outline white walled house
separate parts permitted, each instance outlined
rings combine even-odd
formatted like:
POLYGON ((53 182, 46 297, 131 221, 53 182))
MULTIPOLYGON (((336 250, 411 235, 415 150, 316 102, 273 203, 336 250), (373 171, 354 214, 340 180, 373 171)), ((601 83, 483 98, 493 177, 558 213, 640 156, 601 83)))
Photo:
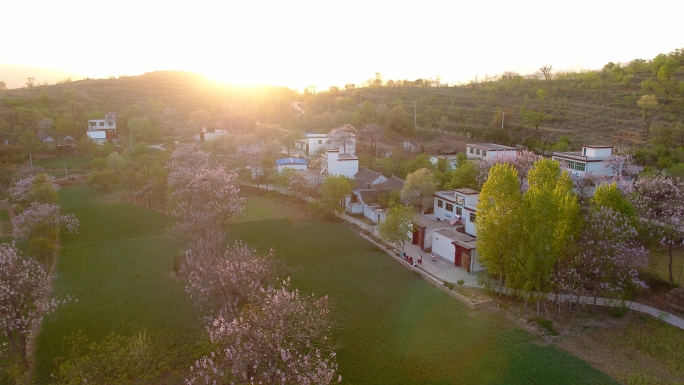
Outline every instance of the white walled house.
POLYGON ((87 131, 86 133, 89 139, 98 144, 102 145, 108 141, 107 137, 107 133, 104 131, 87 131))
POLYGON ((218 129, 213 132, 206 132, 204 129, 200 132, 195 134, 195 141, 198 142, 206 142, 211 141, 219 137, 227 135, 227 131, 225 130, 218 130, 218 129))
POLYGON ((500 156, 514 156, 518 154, 518 150, 514 147, 500 145, 492 143, 480 143, 476 144, 466 144, 466 153, 469 159, 492 160, 500 156))
POLYGON ((88 130, 116 130, 116 124, 115 120, 107 120, 103 119, 101 120, 88 120, 88 130))
POLYGON ((562 167, 570 172, 574 175, 581 175, 586 172, 611 176, 612 170, 604 168, 604 163, 605 159, 611 156, 614 147, 610 146, 583 146, 581 151, 573 152, 553 152, 552 159, 560 162, 562 167))
POLYGON ((441 221, 447 221, 453 225, 460 224, 464 226, 466 233, 476 237, 475 223, 476 215, 476 207, 480 192, 467 188, 434 192, 434 214, 436 218, 441 221))
POLYGON ((289 157, 290 158, 282 158, 276 160, 276 167, 278 171, 282 171, 286 169, 304 170, 308 170, 308 162, 306 159, 289 157))
POLYGON ((351 179, 358 173, 358 158, 354 155, 342 153, 338 150, 327 150, 323 156, 324 158, 324 170, 329 175, 343 175, 351 179))
POLYGON ((434 255, 455 265, 463 268, 469 273, 476 273, 486 268, 480 263, 476 248, 476 239, 466 234, 461 233, 451 228, 445 228, 443 229, 435 229, 432 233, 432 237, 431 248, 434 255))
POLYGON ((327 134, 306 134, 306 147, 307 155, 312 155, 322 149, 326 149, 327 145, 328 138, 327 134))

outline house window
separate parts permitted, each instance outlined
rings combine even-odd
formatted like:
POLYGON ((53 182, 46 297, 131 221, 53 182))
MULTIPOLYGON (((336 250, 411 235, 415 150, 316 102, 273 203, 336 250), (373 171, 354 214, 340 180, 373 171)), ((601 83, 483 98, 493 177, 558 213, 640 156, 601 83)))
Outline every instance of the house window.
POLYGON ((442 200, 438 199, 437 204, 437 205, 439 208, 443 208, 443 204, 444 202, 442 200))
POLYGON ((104 126, 104 122, 99 122, 100 127, 101 126, 104 126))
POLYGON ((481 154, 480 149, 477 149, 476 151, 476 155, 480 155, 481 154))
POLYGON ((322 144, 322 140, 318 140, 318 144, 322 144))
POLYGON ((110 126, 113 126, 113 122, 108 122, 109 127, 110 126))
POLYGON ((90 126, 96 126, 96 122, 90 122, 90 126))
POLYGON ((471 148, 469 149, 471 154, 474 154, 474 150, 475 149, 471 148))
POLYGON ((456 215, 457 215, 461 216, 462 214, 462 208, 458 207, 456 207, 456 215))
POLYGON ((446 211, 451 212, 453 212, 454 207, 453 204, 449 203, 446 203, 446 211))
POLYGON ((475 223, 476 217, 476 216, 474 213, 470 213, 470 214, 469 218, 471 223, 475 223))
POLYGON ((487 151, 483 150, 482 152, 482 156, 485 157, 487 156, 487 151))

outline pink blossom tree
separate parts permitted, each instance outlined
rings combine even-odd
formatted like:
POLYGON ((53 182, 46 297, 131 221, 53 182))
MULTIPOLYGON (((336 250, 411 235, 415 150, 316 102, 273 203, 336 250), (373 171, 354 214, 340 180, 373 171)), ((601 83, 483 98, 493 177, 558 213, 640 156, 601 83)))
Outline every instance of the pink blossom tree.
POLYGON ((10 188, 9 193, 12 200, 24 206, 28 205, 34 202, 45 203, 55 203, 59 200, 57 193, 60 187, 55 182, 54 177, 42 173, 31 175, 19 180, 10 188))
POLYGON ((168 184, 172 189, 170 196, 176 205, 171 212, 178 220, 172 231, 183 240, 199 240, 208 229, 222 229, 227 219, 239 214, 242 210, 242 201, 238 195, 237 174, 224 168, 210 160, 209 154, 202 151, 195 145, 180 146, 172 152, 170 160, 167 164, 168 176, 168 184))
POLYGON ((345 124, 341 126, 330 131, 328 134, 327 148, 331 149, 335 149, 342 148, 343 153, 355 154, 355 142, 357 134, 357 130, 351 124, 345 124))
POLYGON ((220 317, 231 319, 238 316, 240 308, 246 304, 255 302, 261 288, 275 281, 275 267, 273 262, 273 251, 266 255, 260 255, 254 250, 240 243, 225 247, 225 237, 218 231, 213 231, 209 236, 194 243, 187 249, 181 272, 184 276, 186 281, 186 290, 207 316, 209 323, 220 317))
POLYGON ((628 149, 624 148, 616 148, 611 155, 604 160, 602 173, 603 177, 602 182, 612 183, 613 181, 617 186, 624 194, 630 194, 633 190, 633 184, 634 180, 640 171, 635 159, 628 149))
POLYGON ((32 205, 19 214, 12 218, 13 232, 13 237, 29 242, 34 255, 43 261, 45 270, 49 270, 53 262, 55 255, 59 248, 56 244, 59 236, 59 231, 61 227, 65 227, 69 233, 77 233, 79 222, 72 214, 61 214, 59 206, 52 204, 38 203, 32 205))
POLYGON ((0 248, 0 327, 10 349, 24 367, 28 367, 27 352, 27 344, 36 325, 40 323, 43 315, 65 302, 54 299, 48 301, 47 297, 50 292, 50 278, 44 268, 35 260, 28 258, 23 258, 17 248, 13 244, 1 243, 0 248))
POLYGON ((517 171, 521 187, 523 187, 525 181, 530 170, 533 166, 535 162, 542 157, 530 151, 524 150, 513 154, 508 153, 501 155, 499 155, 490 159, 480 161, 478 164, 479 173, 477 179, 479 184, 483 185, 487 178, 491 167, 496 164, 501 163, 507 163, 512 165, 517 171))
POLYGON ((288 286, 289 282, 285 281, 281 286, 262 289, 258 300, 249 306, 243 307, 239 317, 231 319, 219 317, 208 328, 211 341, 221 347, 209 355, 197 360, 191 368, 192 376, 187 380, 187 384, 206 383, 221 383, 312 384, 328 384, 341 381, 341 376, 336 376, 337 369, 336 354, 329 335, 332 328, 330 305, 327 296, 315 301, 313 296, 301 296, 297 290, 290 290, 288 286))
POLYGON ((634 184, 634 191, 630 196, 632 203, 643 222, 652 229, 662 245, 668 247, 669 257, 669 270, 670 282, 674 282, 672 269, 673 259, 673 245, 683 242, 684 234, 684 191, 684 183, 673 178, 661 176, 639 178, 634 184))
POLYGON ((632 225, 632 220, 625 215, 608 207, 590 207, 578 244, 577 251, 571 259, 560 262, 556 274, 556 280, 559 288, 572 294, 593 296, 596 303, 596 298, 603 293, 611 293, 624 294, 629 286, 646 287, 645 283, 639 278, 639 269, 647 267, 648 263, 648 252, 644 247, 634 240, 637 236, 637 231, 632 225))

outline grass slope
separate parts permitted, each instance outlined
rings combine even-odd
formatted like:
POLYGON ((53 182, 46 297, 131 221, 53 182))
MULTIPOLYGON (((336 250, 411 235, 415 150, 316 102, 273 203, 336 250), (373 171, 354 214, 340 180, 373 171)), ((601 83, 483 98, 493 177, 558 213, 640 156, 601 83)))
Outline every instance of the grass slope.
POLYGON ((48 168, 59 168, 63 170, 66 162, 66 168, 84 167, 88 167, 91 163, 92 159, 88 157, 76 156, 70 156, 72 157, 67 157, 47 158, 39 160, 33 163, 37 166, 48 168))
POLYGON ((248 197, 247 212, 252 215, 251 220, 240 220, 229 226, 231 237, 241 239, 263 251, 273 248, 289 267, 293 285, 304 292, 330 296, 335 304, 338 328, 335 338, 339 343, 338 358, 344 382, 352 384, 535 384, 602 384, 615 383, 612 379, 581 360, 554 346, 543 347, 535 343, 531 335, 517 328, 499 314, 487 311, 474 311, 431 285, 415 273, 401 266, 341 224, 279 219, 298 208, 277 203, 267 197, 248 197))
POLYGON ((79 234, 67 235, 62 237, 63 248, 59 256, 56 268, 57 278, 54 284, 54 295, 63 297, 67 294, 77 298, 78 302, 71 302, 47 317, 43 323, 36 352, 37 383, 45 383, 54 368, 54 359, 63 355, 63 338, 80 331, 92 341, 100 341, 112 332, 128 335, 137 328, 191 335, 201 332, 201 325, 192 305, 183 290, 182 283, 172 278, 174 253, 165 234, 169 221, 167 217, 120 201, 109 201, 106 196, 83 186, 60 189, 61 205, 65 213, 73 213, 80 222, 79 234))

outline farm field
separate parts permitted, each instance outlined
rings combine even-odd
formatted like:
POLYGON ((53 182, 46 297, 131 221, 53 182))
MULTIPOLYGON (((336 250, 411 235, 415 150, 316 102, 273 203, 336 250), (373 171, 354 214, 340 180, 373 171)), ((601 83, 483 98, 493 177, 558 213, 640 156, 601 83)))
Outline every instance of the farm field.
POLYGON ((400 265, 340 223, 324 223, 304 219, 301 214, 306 209, 295 204, 283 204, 266 195, 248 197, 246 211, 250 218, 235 220, 229 227, 230 237, 242 240, 264 252, 272 247, 288 268, 287 275, 291 276, 293 285, 305 293, 330 296, 334 304, 338 326, 335 338, 339 344, 338 357, 343 383, 354 384, 547 384, 603 384, 616 383, 613 379, 574 356, 553 345, 546 346, 530 334, 518 328, 499 313, 486 310, 472 310, 427 282, 416 273, 400 265))
POLYGON ((48 168, 60 168, 63 170, 66 162, 67 169, 71 168, 80 167, 86 167, 90 165, 92 159, 88 157, 78 156, 70 156, 72 157, 67 157, 47 158, 39 160, 33 163, 37 166, 48 168))
POLYGON ((174 252, 165 233, 169 223, 168 217, 118 200, 84 186, 60 189, 60 203, 65 213, 73 213, 80 222, 79 234, 65 234, 62 238, 63 247, 58 258, 53 294, 63 297, 68 294, 78 300, 64 305, 45 319, 38 340, 36 355, 36 369, 37 383, 47 383, 50 373, 55 369, 54 359, 64 354, 63 339, 79 331, 91 341, 101 341, 112 332, 128 336, 138 328, 189 336, 195 340, 202 331, 200 320, 183 289, 182 282, 172 277, 174 252))
MULTIPOLYGON (((265 251, 272 247, 286 265, 286 273, 302 292, 331 296, 335 306, 340 373, 347 384, 454 384, 528 384, 532 383, 577 384, 614 384, 614 380, 581 360, 552 345, 548 346, 514 325, 497 312, 470 309, 394 261, 340 223, 324 223, 307 219, 301 206, 288 202, 284 204, 269 195, 248 196, 246 211, 250 218, 234 220, 228 227, 230 235, 265 251)), ((64 354, 63 339, 79 331, 92 341, 100 341, 112 332, 127 335, 140 328, 188 336, 190 342, 203 334, 200 322, 180 283, 172 277, 173 252, 164 233, 169 223, 168 217, 117 200, 83 186, 62 188, 60 195, 64 212, 75 214, 81 222, 79 234, 66 235, 56 268, 55 295, 69 295, 78 298, 47 317, 43 324, 36 352, 37 384, 48 383, 54 359, 64 354)))

